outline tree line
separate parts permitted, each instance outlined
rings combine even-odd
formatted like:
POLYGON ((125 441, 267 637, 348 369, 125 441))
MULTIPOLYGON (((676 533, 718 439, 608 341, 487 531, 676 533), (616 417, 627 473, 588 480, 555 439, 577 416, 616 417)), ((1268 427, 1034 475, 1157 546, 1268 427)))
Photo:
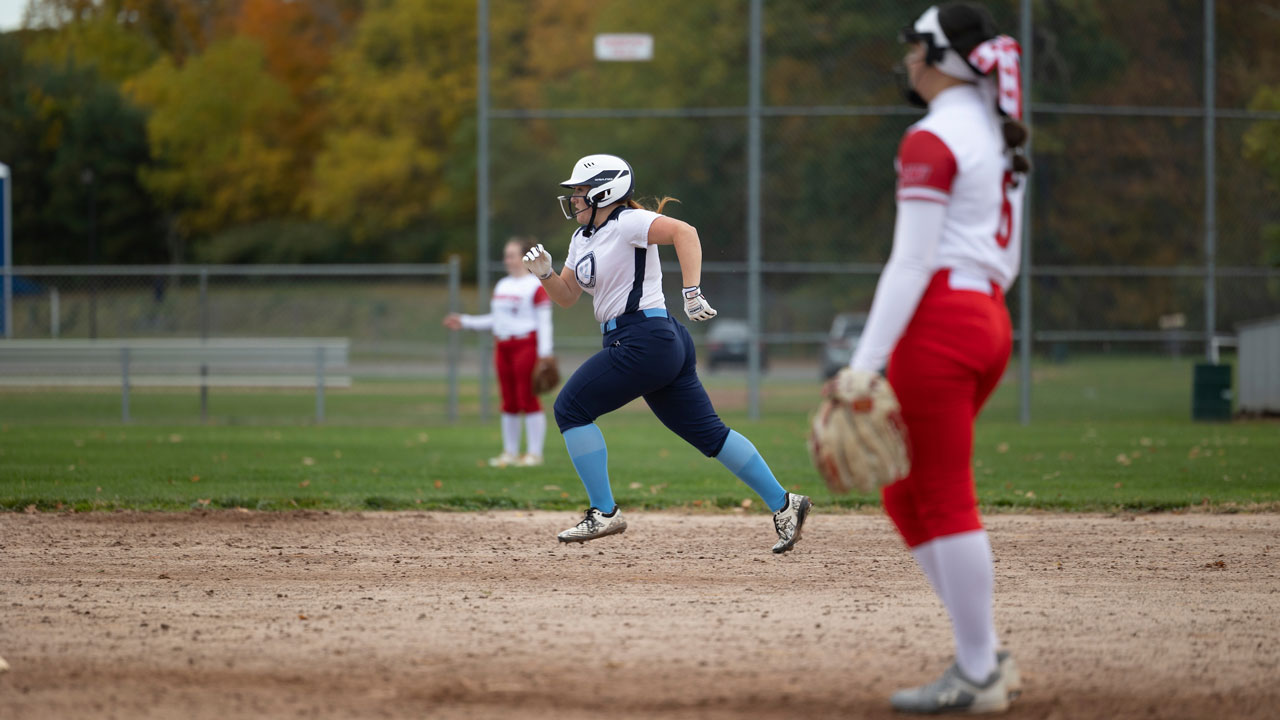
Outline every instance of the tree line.
MULTIPOLYGON (((475 254, 477 14, 475 0, 30 0, 23 29, 0 35, 0 160, 12 166, 16 263, 439 261, 456 252, 470 264, 475 254)), ((496 236, 532 233, 562 247, 570 229, 554 207, 558 182, 579 155, 609 151, 633 159, 641 195, 674 195, 683 202, 672 211, 700 227, 709 260, 745 257, 746 176, 747 0, 491 0, 490 19, 492 130, 492 226, 496 236), (655 58, 645 63, 596 62, 591 39, 599 32, 649 32, 655 37, 655 58), (690 117, 568 118, 523 115, 520 110, 639 110, 698 109, 690 117)), ((765 2, 764 104, 771 108, 870 108, 872 113, 771 113, 765 118, 763 216, 766 260, 847 261, 883 260, 891 237, 893 157, 900 134, 917 116, 904 108, 892 74, 902 52, 895 33, 931 2, 844 3, 827 0, 765 2)), ((1202 126, 1197 118, 1051 114, 1035 118, 1033 205, 1037 263, 1053 264, 1187 265, 1203 261, 1202 126)), ((1182 108, 1204 104, 1201 0, 1105 3, 1094 0, 1036 0, 1034 96, 1037 102, 1182 108)), ((1239 265, 1280 264, 1280 122, 1224 120, 1218 129, 1219 262, 1239 265)), ((1217 105, 1280 111, 1280 20, 1266 2, 1217 3, 1217 105)), ((1117 282, 1097 302, 1114 323, 1147 323, 1156 306, 1195 305, 1171 284, 1163 300, 1117 282)), ((989 2, 1001 28, 1016 35, 1019 2, 989 2)), ((1043 310, 1068 327, 1081 306, 1043 310)))

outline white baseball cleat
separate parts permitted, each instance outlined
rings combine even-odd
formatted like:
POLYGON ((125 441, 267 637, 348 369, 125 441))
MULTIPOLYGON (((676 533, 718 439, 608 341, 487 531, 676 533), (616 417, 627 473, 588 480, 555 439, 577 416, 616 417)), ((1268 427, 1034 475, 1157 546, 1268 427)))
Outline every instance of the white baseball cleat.
POLYGON ((576 525, 558 534, 558 539, 562 542, 583 542, 605 536, 620 533, 626 530, 627 525, 616 504, 611 513, 606 514, 594 507, 589 507, 585 513, 584 518, 576 525))
POLYGON ((517 464, 521 467, 535 467, 543 465, 544 461, 544 456, 527 453, 519 457, 517 464))
POLYGON ((982 684, 974 683, 963 676, 957 664, 953 663, 939 679, 930 684, 893 693, 890 700, 892 708, 900 712, 921 714, 962 713, 974 714, 1003 712, 1009 708, 1010 700, 1006 679, 998 666, 982 684))
POLYGON ((783 553, 791 550, 800 538, 802 528, 811 508, 810 497, 787 492, 786 503, 783 508, 774 513, 773 520, 779 540, 772 548, 773 553, 783 553))
POLYGON ((517 465, 521 459, 518 456, 508 452, 504 452, 499 455, 488 460, 489 467, 502 468, 510 466, 517 465))

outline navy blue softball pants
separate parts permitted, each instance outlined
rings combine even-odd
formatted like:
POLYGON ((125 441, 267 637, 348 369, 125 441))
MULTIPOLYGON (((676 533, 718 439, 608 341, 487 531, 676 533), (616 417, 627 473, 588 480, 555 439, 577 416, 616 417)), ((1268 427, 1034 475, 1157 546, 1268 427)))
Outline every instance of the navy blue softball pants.
POLYGON ((687 329, 663 311, 638 311, 620 316, 609 324, 617 325, 603 334, 603 349, 581 365, 563 386, 553 407, 560 432, 594 423, 598 417, 618 408, 641 396, 664 425, 708 457, 717 456, 730 431, 715 411, 697 375, 695 347, 687 329))

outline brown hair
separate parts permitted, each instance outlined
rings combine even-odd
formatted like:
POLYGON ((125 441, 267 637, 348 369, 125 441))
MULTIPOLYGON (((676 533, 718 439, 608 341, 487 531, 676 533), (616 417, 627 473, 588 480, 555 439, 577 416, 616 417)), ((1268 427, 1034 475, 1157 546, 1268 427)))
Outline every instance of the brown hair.
POLYGON ((533 236, 511 236, 506 243, 517 243, 521 248, 521 254, 526 253, 538 244, 537 238, 533 236))
POLYGON ((651 210, 661 215, 664 208, 668 202, 674 202, 681 203, 679 199, 669 196, 665 196, 658 200, 656 208, 650 208, 632 198, 627 200, 627 207, 634 209, 642 209, 651 210))
MULTIPOLYGON (((966 58, 973 49, 996 35, 996 25, 989 11, 985 6, 969 2, 948 2, 938 7, 938 22, 954 49, 962 58, 966 58)), ((1030 163, 1023 149, 1028 137, 1028 130, 1022 122, 1006 115, 997 109, 1002 121, 1002 133, 1014 172, 1027 173, 1030 169, 1030 163)))

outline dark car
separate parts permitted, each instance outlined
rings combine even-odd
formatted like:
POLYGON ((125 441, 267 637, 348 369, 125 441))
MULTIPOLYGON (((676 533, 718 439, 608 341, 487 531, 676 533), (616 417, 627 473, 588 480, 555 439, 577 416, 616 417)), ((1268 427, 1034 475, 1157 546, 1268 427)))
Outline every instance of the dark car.
POLYGON ((834 317, 822 354, 823 376, 827 378, 831 377, 843 367, 848 365, 867 321, 867 313, 840 313, 834 317))
MULTIPOLYGON (((747 320, 732 318, 717 318, 710 321, 710 326, 706 334, 707 360, 709 369, 713 371, 722 365, 737 364, 745 366, 749 363, 748 353, 751 333, 747 320)), ((767 362, 764 345, 759 343, 761 370, 767 366, 767 362)))

